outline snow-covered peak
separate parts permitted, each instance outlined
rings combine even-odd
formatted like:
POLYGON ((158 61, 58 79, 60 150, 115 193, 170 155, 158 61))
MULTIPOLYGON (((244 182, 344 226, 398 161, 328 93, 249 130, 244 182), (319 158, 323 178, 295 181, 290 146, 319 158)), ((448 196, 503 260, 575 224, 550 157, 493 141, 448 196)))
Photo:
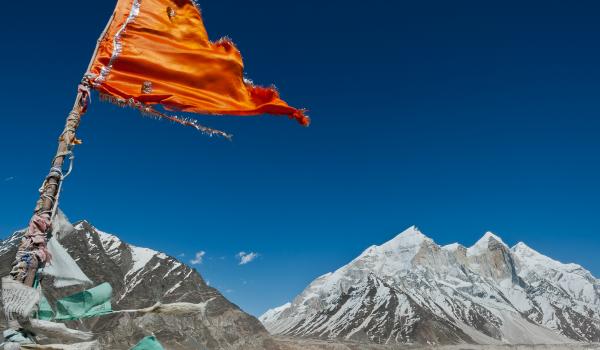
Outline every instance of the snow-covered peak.
MULTIPOLYGON (((367 260, 376 265, 384 264, 389 265, 390 260, 402 260, 404 265, 408 263, 415 255, 423 244, 425 242, 433 243, 433 240, 424 235, 416 226, 411 226, 390 240, 380 245, 373 245, 366 249, 363 253, 344 268, 348 268, 358 262, 363 262, 367 260)), ((396 268, 401 267, 396 264, 396 268)))
POLYGON ((531 248, 523 242, 518 242, 517 244, 512 247, 511 248, 511 252, 515 253, 516 254, 522 255, 539 254, 539 253, 531 248))
POLYGON ((489 231, 488 231, 472 246, 467 249, 468 255, 479 255, 489 250, 489 242, 497 242, 503 245, 507 248, 509 248, 500 237, 489 231))
POLYGON ((487 231, 484 235, 479 241, 479 242, 486 241, 484 242, 488 242, 492 239, 496 240, 496 241, 505 245, 506 245, 502 239, 491 231, 487 231))
POLYGON ((395 276, 402 271, 407 271, 411 269, 413 260, 419 251, 429 242, 434 242, 418 230, 417 226, 411 226, 390 240, 380 245, 372 245, 356 258, 344 266, 331 273, 327 273, 314 281, 292 302, 293 308, 300 310, 308 310, 320 305, 322 298, 330 294, 335 290, 346 291, 371 274, 381 277, 395 276))
POLYGON ((571 263, 566 264, 555 260, 542 254, 531 248, 524 243, 520 242, 511 248, 511 252, 519 259, 522 264, 531 268, 540 268, 538 267, 551 268, 557 270, 567 270, 571 271, 575 269, 583 269, 580 265, 571 263))
POLYGON ((378 246, 371 246, 348 265, 343 268, 345 270, 358 268, 385 275, 394 274, 398 271, 402 270, 409 269, 413 259, 422 248, 429 244, 435 244, 432 239, 426 236, 415 226, 411 226, 390 240, 378 246))
POLYGON ((532 280, 545 280, 560 288, 560 290, 567 293, 572 296, 575 300, 586 303, 586 307, 590 307, 594 308, 600 312, 600 280, 596 279, 590 272, 578 264, 570 263, 562 263, 540 253, 521 242, 511 248, 511 252, 517 261, 519 268, 519 275, 524 278, 532 280))
POLYGON ((523 262, 532 267, 536 265, 551 266, 559 265, 563 265, 563 264, 548 257, 536 251, 528 246, 524 242, 520 242, 511 248, 511 252, 518 258, 523 262))
POLYGON ((382 248, 386 250, 395 250, 401 248, 420 246, 423 242, 427 240, 431 241, 431 239, 426 236, 415 226, 412 226, 402 232, 392 239, 385 243, 380 246, 382 248))

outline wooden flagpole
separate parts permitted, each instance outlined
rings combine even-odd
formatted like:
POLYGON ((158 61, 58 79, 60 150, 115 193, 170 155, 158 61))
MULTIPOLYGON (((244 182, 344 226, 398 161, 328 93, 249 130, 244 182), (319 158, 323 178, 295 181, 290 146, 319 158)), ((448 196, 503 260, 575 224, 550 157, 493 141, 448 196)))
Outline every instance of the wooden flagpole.
POLYGON ((11 274, 12 278, 30 287, 34 285, 37 270, 42 267, 49 258, 46 248, 46 243, 51 231, 51 222, 56 212, 63 180, 70 171, 65 174, 62 172, 68 156, 72 162, 72 148, 79 143, 76 137, 76 132, 79 126, 82 115, 86 112, 87 104, 90 94, 91 83, 87 73, 95 59, 99 47, 114 17, 113 13, 97 42, 85 76, 78 88, 78 92, 72 109, 67 118, 64 129, 58 140, 58 149, 52 161, 51 168, 49 173, 40 189, 40 197, 37 202, 34 211, 34 215, 24 238, 19 246, 11 274), (34 235, 32 227, 39 229, 43 235, 43 241, 30 238, 34 235), (41 248, 42 254, 37 253, 41 248), (40 259, 41 254, 44 258, 40 259))
POLYGON ((37 270, 43 266, 46 260, 39 259, 39 255, 31 254, 28 255, 30 262, 26 265, 22 265, 22 260, 23 252, 41 249, 45 249, 47 238, 51 231, 51 222, 58 206, 58 199, 62 183, 64 179, 63 167, 66 162, 66 158, 72 156, 72 150, 77 141, 75 134, 82 116, 85 112, 89 95, 89 90, 83 83, 79 88, 75 102, 65 124, 65 127, 58 141, 58 148, 52 161, 52 165, 44 183, 40 189, 40 197, 35 205, 34 216, 48 219, 48 225, 45 225, 45 233, 44 242, 37 243, 29 241, 26 237, 21 243, 17 254, 17 258, 13 264, 13 270, 11 274, 13 278, 30 287, 34 285, 37 270))

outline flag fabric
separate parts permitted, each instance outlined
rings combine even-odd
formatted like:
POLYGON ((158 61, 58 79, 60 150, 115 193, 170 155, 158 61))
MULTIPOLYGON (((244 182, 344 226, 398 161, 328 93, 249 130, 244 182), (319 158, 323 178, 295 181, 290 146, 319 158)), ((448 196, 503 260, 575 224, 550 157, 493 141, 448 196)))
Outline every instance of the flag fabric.
POLYGON ((55 320, 63 321, 70 320, 76 320, 84 318, 96 317, 102 315, 108 314, 112 312, 111 300, 112 294, 112 288, 110 284, 105 282, 95 287, 57 300, 56 309, 57 310, 55 320))
POLYGON ((155 336, 147 336, 134 346, 131 350, 164 350, 164 349, 155 336))
MULTIPOLYGON (((154 105, 162 105, 165 109, 204 114, 245 116, 264 114, 285 115, 305 126, 309 125, 309 119, 302 110, 291 107, 281 99, 276 89, 256 86, 244 78, 242 55, 228 38, 211 42, 205 29, 198 4, 193 0, 118 0, 113 16, 100 40, 96 53, 86 77, 92 87, 113 102, 138 108, 151 114, 155 114, 154 105)), ((180 123, 197 126, 194 120, 159 115, 180 123)))

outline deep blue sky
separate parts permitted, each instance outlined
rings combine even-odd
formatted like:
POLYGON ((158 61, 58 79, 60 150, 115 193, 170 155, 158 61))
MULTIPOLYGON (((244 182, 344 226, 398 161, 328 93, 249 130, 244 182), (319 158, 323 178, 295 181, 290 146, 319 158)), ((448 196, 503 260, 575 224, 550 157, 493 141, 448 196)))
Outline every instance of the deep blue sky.
MULTIPOLYGON (((245 58, 247 76, 260 84, 275 83, 288 103, 309 108, 314 124, 307 130, 284 118, 200 118, 204 123, 235 133, 234 142, 207 138, 188 128, 146 118, 95 99, 81 125, 75 170, 63 188, 62 207, 72 220, 84 219, 135 244, 158 249, 173 255, 185 254, 187 263, 197 251, 206 251, 205 262, 196 266, 206 279, 246 310, 257 315, 294 297, 313 279, 348 262, 369 245, 383 242, 414 223, 441 245, 457 241, 469 246, 490 229, 512 244, 521 240, 548 255, 565 262, 578 262, 599 276, 600 221, 598 217, 600 192, 600 26, 598 1, 530 1, 506 2, 456 1, 373 1, 357 3, 342 1, 227 1, 201 0, 206 26, 213 40, 227 34, 237 43, 245 58), (240 267, 234 256, 241 251, 260 253, 259 259, 240 267)), ((62 127, 98 36, 114 8, 114 1, 39 1, 24 8, 16 2, 3 3, 3 53, 0 57, 2 109, 0 187, 0 233, 5 236, 27 223, 62 127)))

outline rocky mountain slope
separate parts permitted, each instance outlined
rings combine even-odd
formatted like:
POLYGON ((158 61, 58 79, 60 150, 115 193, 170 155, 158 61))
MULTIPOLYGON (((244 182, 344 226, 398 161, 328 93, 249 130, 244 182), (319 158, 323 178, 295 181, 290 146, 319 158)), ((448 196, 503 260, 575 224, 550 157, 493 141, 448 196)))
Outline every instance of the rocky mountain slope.
MULTIPOLYGON (((146 308, 158 302, 166 303, 185 302, 206 305, 202 312, 179 316, 154 313, 146 314, 126 313, 109 315, 77 322, 67 322, 68 327, 95 332, 104 349, 129 349, 145 336, 154 334, 168 350, 211 349, 279 349, 259 321, 242 311, 226 299, 216 290, 207 285, 198 272, 171 257, 156 251, 127 244, 116 236, 100 231, 85 220, 71 225, 62 215, 55 220, 59 240, 94 285, 109 281, 113 289, 113 310, 146 308)), ((8 273, 22 232, 17 232, 0 243, 0 274, 5 277, 8 273)), ((80 287, 53 288, 53 277, 45 277, 42 283, 44 293, 51 303, 58 298, 86 288, 80 287)))
POLYGON ((490 344, 559 344, 600 341, 600 281, 579 265, 560 263, 539 253, 522 243, 510 248, 498 237, 488 232, 470 249, 458 244, 440 246, 413 226, 385 244, 370 247, 346 266, 316 279, 292 302, 267 312, 259 318, 270 332, 285 336, 351 340, 381 344, 457 344, 461 343, 490 344))

